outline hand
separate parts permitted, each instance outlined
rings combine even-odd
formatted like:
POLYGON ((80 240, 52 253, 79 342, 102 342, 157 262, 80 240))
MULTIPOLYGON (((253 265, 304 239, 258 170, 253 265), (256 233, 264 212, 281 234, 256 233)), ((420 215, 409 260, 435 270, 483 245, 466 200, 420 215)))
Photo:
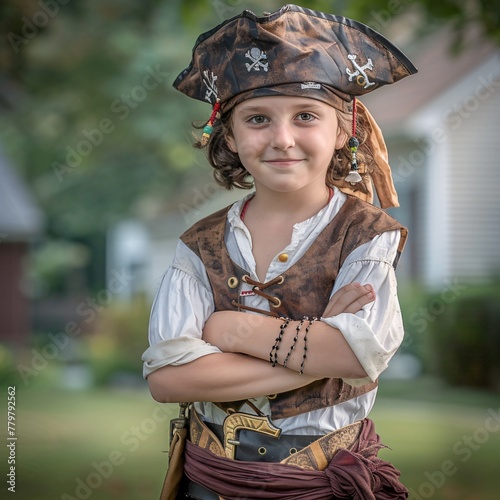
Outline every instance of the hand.
POLYGON ((365 305, 375 300, 375 293, 371 285, 362 285, 358 283, 352 283, 342 287, 336 292, 334 293, 326 307, 322 317, 331 317, 343 313, 350 313, 354 314, 360 311, 363 307, 365 305))

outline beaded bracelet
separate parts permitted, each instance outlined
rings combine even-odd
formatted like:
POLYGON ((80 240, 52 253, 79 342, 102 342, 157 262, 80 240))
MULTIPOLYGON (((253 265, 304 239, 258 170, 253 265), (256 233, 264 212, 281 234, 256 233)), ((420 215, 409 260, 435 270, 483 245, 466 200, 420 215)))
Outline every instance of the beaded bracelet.
POLYGON ((289 325, 290 321, 291 321, 290 318, 284 318, 283 317, 284 321, 280 326, 280 330, 278 335, 275 340, 275 343, 272 348, 270 352, 270 362, 273 367, 275 367, 278 361, 277 356, 278 355, 277 351, 279 350, 279 346, 282 340, 285 328, 289 325))
POLYGON ((286 366, 288 359, 295 347, 298 340, 299 333, 304 322, 304 321, 308 319, 307 317, 304 317, 298 324, 296 328, 296 332, 294 338, 293 337, 293 342, 288 353, 287 354, 283 362, 283 367, 286 368, 286 366))
POLYGON ((301 362, 299 374, 303 375, 304 371, 304 368, 305 362, 307 355, 307 336, 312 325, 317 319, 316 317, 311 318, 313 319, 309 319, 309 323, 305 330, 304 339, 304 350, 302 362, 301 362))

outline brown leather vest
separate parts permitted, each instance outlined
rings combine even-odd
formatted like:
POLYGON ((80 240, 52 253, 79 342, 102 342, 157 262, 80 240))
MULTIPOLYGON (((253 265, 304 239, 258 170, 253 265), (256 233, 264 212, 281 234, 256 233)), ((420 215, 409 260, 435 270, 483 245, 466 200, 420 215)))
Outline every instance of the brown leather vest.
MULTIPOLYGON (((320 317, 325 309, 336 278, 343 263, 351 252, 377 235, 390 230, 401 230, 401 238, 397 256, 394 263, 395 268, 406 241, 407 229, 382 210, 349 195, 339 212, 325 228, 302 257, 282 274, 284 282, 267 287, 265 292, 281 300, 280 307, 269 307, 281 315, 296 319, 304 317, 320 317)), ((216 311, 236 309, 232 302, 239 302, 239 286, 235 286, 248 272, 234 263, 229 256, 224 238, 229 206, 198 222, 181 236, 181 240, 203 261, 212 287, 216 311)), ((341 379, 334 378, 319 380, 301 388, 269 397, 273 419, 285 418, 338 404, 368 392, 377 386, 377 382, 355 387, 347 384, 341 379)), ((215 403, 223 409, 231 407, 237 410, 245 402, 215 403)))

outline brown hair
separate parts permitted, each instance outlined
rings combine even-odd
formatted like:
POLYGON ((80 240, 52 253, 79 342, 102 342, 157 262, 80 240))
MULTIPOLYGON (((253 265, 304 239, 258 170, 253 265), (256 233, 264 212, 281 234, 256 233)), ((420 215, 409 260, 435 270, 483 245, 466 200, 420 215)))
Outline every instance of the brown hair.
MULTIPOLYGON (((200 141, 196 141, 193 146, 200 149, 207 148, 206 153, 208 161, 213 168, 215 181, 220 185, 229 190, 234 188, 251 189, 254 185, 248 172, 242 164, 237 153, 231 151, 227 142, 227 136, 231 134, 231 123, 232 109, 222 115, 221 119, 214 124, 213 131, 206 146, 202 146, 200 141)), ((351 153, 346 140, 344 146, 336 152, 330 163, 326 176, 326 185, 342 187, 343 184, 347 184, 344 180, 351 168, 351 153)), ((369 125, 363 116, 358 115, 356 135, 360 143, 357 155, 359 171, 365 182, 365 176, 370 173, 373 167, 373 160, 371 148, 366 140, 370 132, 369 125)), ((339 126, 350 138, 352 123, 352 115, 336 109, 339 126)), ((353 186, 349 185, 352 190, 359 190, 365 193, 368 192, 363 181, 353 186)))

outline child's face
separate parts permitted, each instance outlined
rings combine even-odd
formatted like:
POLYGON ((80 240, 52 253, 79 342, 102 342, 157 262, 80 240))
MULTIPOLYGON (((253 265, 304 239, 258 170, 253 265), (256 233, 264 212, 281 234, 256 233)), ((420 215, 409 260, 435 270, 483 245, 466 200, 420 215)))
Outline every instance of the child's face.
POLYGON ((240 160, 249 173, 253 176, 257 190, 262 187, 279 192, 291 192, 307 187, 314 188, 324 186, 326 173, 335 150, 342 147, 347 137, 339 128, 335 109, 327 104, 317 100, 303 97, 275 96, 254 98, 239 104, 234 108, 232 116, 232 134, 227 138, 230 149, 239 155, 240 160))

